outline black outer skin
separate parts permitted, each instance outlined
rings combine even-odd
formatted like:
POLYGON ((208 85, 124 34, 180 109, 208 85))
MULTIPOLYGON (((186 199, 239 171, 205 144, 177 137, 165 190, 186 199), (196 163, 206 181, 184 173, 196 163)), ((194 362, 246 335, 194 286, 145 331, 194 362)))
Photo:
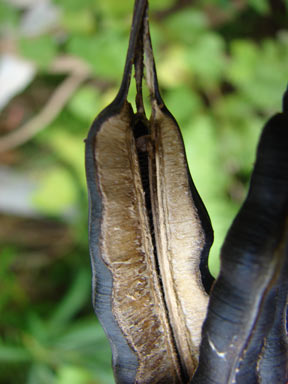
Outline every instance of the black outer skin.
POLYGON ((88 189, 89 205, 89 241, 91 264, 93 277, 92 284, 92 297, 94 310, 111 344, 114 374, 116 383, 123 384, 134 383, 138 365, 136 354, 131 350, 114 317, 112 311, 112 277, 111 273, 101 258, 100 241, 100 235, 102 215, 102 202, 100 193, 97 184, 97 172, 94 153, 95 149, 95 138, 101 126, 106 120, 120 112, 126 100, 130 82, 132 65, 134 60, 135 49, 142 20, 147 3, 146 1, 136 1, 135 4, 132 25, 129 44, 123 78, 119 91, 114 101, 99 114, 93 123, 90 129, 86 141, 85 156, 86 176, 88 189))
POLYGON ((190 384, 262 384, 286 384, 288 379, 288 354, 285 318, 288 288, 287 279, 288 251, 287 219, 288 215, 288 126, 287 91, 284 97, 284 112, 273 117, 265 126, 258 146, 256 163, 251 179, 250 187, 247 198, 230 228, 221 252, 221 268, 219 277, 212 288, 208 310, 208 314, 203 326, 199 366, 190 384), (258 289, 262 278, 269 275, 270 271, 275 271, 276 281, 272 280, 267 287, 258 306, 256 306, 258 289), (238 356, 233 352, 234 338, 237 334, 242 341, 238 356), (253 332, 245 332, 245 325, 253 318, 253 332), (249 311, 249 307, 258 312, 253 316, 249 311), (281 273, 273 264, 274 260, 281 268, 281 273), (284 243, 283 249, 278 256, 280 243, 284 243), (214 347, 209 343, 208 338, 213 339, 214 347), (215 353, 215 345, 219 354, 215 353), (231 377, 237 378, 232 382, 231 377))
POLYGON ((97 174, 94 157, 94 139, 97 132, 105 120, 118 113, 121 108, 121 103, 119 106, 115 103, 104 110, 94 122, 86 140, 86 152, 85 156, 86 168, 86 175, 88 188, 89 202, 89 244, 93 279, 92 282, 92 297, 94 310, 111 344, 114 372, 116 382, 120 384, 133 383, 138 366, 137 357, 130 348, 115 319, 112 312, 112 275, 103 261, 101 257, 100 244, 100 232, 102 216, 102 206, 101 197, 96 182, 97 174))
MULTIPOLYGON (((287 362, 288 358, 287 353, 287 332, 285 328, 285 314, 287 306, 288 278, 287 280, 288 272, 288 262, 286 259, 286 264, 283 269, 283 272, 279 281, 274 299, 275 313, 274 322, 267 337, 265 345, 265 349, 260 367, 260 375, 262 380, 261 384, 283 383, 283 378, 287 372, 287 362)), ((288 254, 288 250, 286 246, 286 254, 288 254)), ((272 311, 273 307, 269 309, 272 311)))

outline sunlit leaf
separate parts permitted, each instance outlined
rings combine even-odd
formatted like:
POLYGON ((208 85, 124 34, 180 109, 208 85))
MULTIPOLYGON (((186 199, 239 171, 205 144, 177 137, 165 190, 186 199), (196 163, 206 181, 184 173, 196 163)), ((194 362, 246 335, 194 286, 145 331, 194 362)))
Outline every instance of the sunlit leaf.
POLYGON ((94 118, 94 115, 99 108, 100 110, 100 96, 98 90, 94 87, 87 86, 80 89, 77 93, 73 95, 72 99, 69 102, 68 107, 71 111, 71 112, 89 123, 91 123, 94 118))
POLYGON ((203 33, 206 29, 208 24, 204 13, 199 11, 192 8, 189 8, 182 11, 174 13, 168 17, 165 21, 164 26, 166 26, 166 32, 171 39, 171 40, 176 39, 189 44, 193 43, 198 39, 199 33, 203 33))
POLYGON ((249 5, 250 5, 258 12, 262 14, 265 14, 269 12, 269 1, 265 0, 249 0, 249 5))
POLYGON ((180 126, 183 130, 185 126, 190 121, 192 117, 198 114, 202 107, 202 103, 199 97, 193 90, 183 86, 184 87, 177 87, 169 89, 165 94, 165 100, 167 105, 170 110, 173 110, 173 114, 180 126))
MULTIPOLYGON (((86 186, 86 182, 84 168, 84 142, 85 136, 79 137, 70 133, 59 129, 60 130, 54 130, 53 134, 51 133, 48 140, 49 145, 58 155, 63 161, 71 166, 76 173, 77 177, 77 183, 81 183, 82 186, 86 186)), ((71 196, 75 196, 76 192, 76 187, 70 184, 70 201, 72 200, 71 196)), ((66 179, 66 187, 68 184, 68 179, 66 179)), ((57 123, 54 127, 56 128, 58 125, 57 123)))
POLYGON ((0 3, 0 21, 1 25, 0 28, 0 32, 3 28, 12 27, 10 26, 16 27, 17 23, 19 19, 19 15, 16 9, 14 9, 12 5, 8 2, 2 1, 0 3))
POLYGON ((226 66, 225 49, 224 42, 221 37, 211 33, 207 33, 200 37, 187 51, 186 57, 187 63, 191 73, 195 80, 205 87, 209 88, 214 86, 216 82, 220 80, 221 76, 225 73, 226 66))
POLYGON ((32 39, 24 38, 20 40, 19 45, 20 51, 23 56, 28 59, 36 63, 39 67, 46 68, 49 66, 57 54, 57 47, 56 42, 52 36, 39 36, 41 37, 36 37, 32 39))
POLYGON ((164 87, 173 87, 173 88, 185 83, 189 77, 189 68, 186 62, 185 57, 185 51, 182 47, 178 46, 171 46, 162 54, 161 59, 158 66, 159 78, 160 84, 164 87))
POLYGON ((80 348, 91 345, 100 345, 107 344, 108 346, 108 341, 104 332, 101 326, 97 321, 94 316, 93 319, 89 321, 85 321, 79 322, 73 326, 69 328, 64 330, 60 337, 58 337, 55 345, 64 350, 67 349, 75 349, 80 348))
POLYGON ((50 368, 43 364, 36 364, 31 367, 28 377, 28 379, 27 384, 54 384, 55 382, 55 376, 50 368))
POLYGON ((11 346, 4 344, 0 341, 0 361, 1 365, 6 363, 25 363, 31 361, 31 356, 28 351, 24 348, 19 346, 11 346))
POLYGON ((32 198, 34 204, 40 212, 47 213, 45 214, 60 216, 58 215, 70 216, 73 212, 73 206, 76 201, 76 193, 71 176, 68 171, 63 168, 53 168, 55 169, 46 170, 45 176, 41 179, 39 188, 37 189, 32 198))
POLYGON ((127 48, 127 39, 118 32, 120 31, 107 30, 107 33, 90 37, 86 36, 85 37, 77 36, 72 37, 68 45, 69 52, 82 58, 88 62, 93 70, 96 76, 117 80, 119 81, 121 75, 124 67, 125 55, 119 55, 119 52, 124 52, 127 48))
POLYGON ((86 303, 90 296, 89 294, 90 290, 90 274, 87 270, 83 269, 78 272, 72 285, 64 298, 60 302, 51 316, 49 320, 49 325, 51 329, 65 326, 82 307, 86 303))
POLYGON ((59 371, 58 372, 57 384, 86 384, 93 381, 92 380, 93 378, 91 373, 88 372, 84 369, 80 367, 66 365, 62 367, 61 367, 59 371))
POLYGON ((93 16, 92 12, 88 9, 81 9, 76 12, 67 11, 62 13, 61 18, 62 24, 65 29, 72 34, 88 34, 92 32, 94 30, 95 26, 95 19, 93 16))

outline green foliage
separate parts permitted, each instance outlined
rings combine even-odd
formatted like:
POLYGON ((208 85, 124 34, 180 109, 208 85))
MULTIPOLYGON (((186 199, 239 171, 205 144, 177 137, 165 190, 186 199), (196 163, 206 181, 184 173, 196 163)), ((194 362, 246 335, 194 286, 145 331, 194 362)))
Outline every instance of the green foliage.
POLYGON ((1 1, 0 4, 0 33, 1 33, 3 29, 10 28, 14 29, 17 25, 19 19, 18 16, 17 12, 9 2, 1 1))
MULTIPOLYGON (((66 106, 50 125, 20 150, 18 169, 26 169, 35 176, 38 186, 30 197, 41 218, 64 226, 72 238, 67 246, 64 234, 50 239, 52 252, 46 242, 44 246, 37 245, 37 236, 33 237, 35 244, 18 244, 15 234, 15 244, 4 243, 0 251, 0 366, 0 382, 11 384, 108 384, 114 382, 110 366, 111 352, 102 328, 93 315, 90 294, 90 272, 87 227, 87 197, 84 167, 84 139, 95 116, 114 99, 120 84, 127 48, 133 1, 105 0, 53 0, 60 14, 57 27, 32 38, 23 37, 19 31, 23 10, 16 9, 8 1, 0 2, 0 32, 6 34, 11 31, 20 55, 34 62, 39 68, 38 76, 45 83, 51 62, 60 56, 71 55, 81 58, 92 70, 91 76, 70 98, 66 106), (44 255, 45 264, 42 269, 28 263, 31 253, 40 261, 44 255), (64 246, 61 255, 54 250, 58 244, 64 246), (21 263, 27 267, 21 270, 21 263)), ((215 234, 215 239, 209 262, 212 273, 216 276, 219 270, 219 253, 227 230, 245 196, 254 159, 258 139, 265 120, 281 108, 281 96, 287 82, 288 44, 288 31, 271 11, 269 0, 248 0, 238 9, 235 2, 224 0, 206 0, 189 4, 173 8, 174 0, 152 0, 150 6, 152 38, 163 99, 178 122, 182 131, 190 170, 195 184, 210 214, 215 234), (264 32, 258 31, 259 20, 265 25, 264 32), (251 31, 251 36, 247 37, 247 30, 251 31)), ((135 87, 131 87, 128 97, 134 107, 135 87)), ((31 98, 27 89, 22 96, 28 103, 31 98)), ((145 106, 149 104, 149 95, 145 88, 145 106)), ((64 78, 55 79, 56 87, 64 78)), ((50 90, 53 81, 48 80, 50 90)))
POLYGON ((214 86, 220 82, 226 69, 225 52, 225 48, 223 39, 215 34, 208 32, 200 36, 189 49, 187 49, 186 60, 187 64, 190 69, 192 77, 201 86, 208 89, 214 86), (212 56, 214 60, 210 60, 212 56))
POLYGON ((0 341, 0 357, 1 365, 5 364, 9 367, 16 363, 25 365, 28 369, 28 376, 27 383, 35 383, 39 384, 50 383, 61 383, 72 375, 75 383, 80 383, 96 382, 100 384, 107 384, 113 382, 111 375, 107 373, 109 367, 110 353, 105 335, 99 324, 95 323, 94 317, 90 316, 83 320, 77 318, 78 314, 89 299, 91 273, 82 268, 77 274, 68 291, 49 316, 45 318, 41 317, 34 311, 29 312, 26 316, 26 327, 20 333, 20 340, 17 345, 0 341))
POLYGON ((19 46, 21 54, 27 58, 27 59, 31 60, 41 68, 47 68, 51 63, 57 54, 57 46, 55 41, 52 36, 39 36, 41 37, 36 37, 32 39, 24 38, 19 41, 19 46))
POLYGON ((286 64, 288 59, 288 36, 287 32, 279 36, 278 40, 274 41, 268 39, 264 41, 259 45, 250 41, 237 40, 233 42, 231 46, 232 56, 232 60, 227 72, 229 81, 236 86, 246 99, 248 104, 250 104, 262 111, 274 111, 278 109, 281 104, 281 98, 286 86, 287 78, 287 68, 286 64))
POLYGON ((86 122, 91 123, 93 118, 94 118, 95 110, 99 110, 101 107, 101 96, 97 89, 87 86, 82 88, 74 94, 68 105, 69 110, 77 117, 84 120, 86 122))
MULTIPOLYGON (((26 298, 25 294, 21 289, 21 287, 17 279, 12 271, 12 266, 14 262, 17 255, 17 251, 15 247, 9 246, 4 246, 0 252, 0 261, 1 259, 0 268, 0 285, 1 289, 0 302, 0 310, 1 314, 4 314, 8 309, 12 302, 13 303, 20 306, 26 302, 26 298)), ((0 319, 0 326, 3 321, 3 317, 5 320, 5 316, 6 315, 2 315, 2 322, 0 319)))
POLYGON ((64 168, 57 167, 49 170, 45 173, 45 177, 41 181, 40 186, 37 190, 33 196, 33 202, 40 212, 45 214, 52 215, 59 215, 60 211, 63 215, 76 201, 76 195, 75 190, 71 176, 68 171, 64 168))
POLYGON ((119 31, 115 30, 116 31, 107 31, 107 34, 98 36, 97 35, 89 37, 74 36, 68 44, 68 51, 72 54, 81 57, 88 63, 89 63, 95 74, 97 76, 115 80, 119 79, 123 70, 125 59, 125 54, 119 56, 119 52, 125 52, 127 49, 127 38, 119 34, 119 31))
POLYGON ((262 14, 265 14, 269 12, 269 3, 267 1, 261 0, 249 0, 249 4, 258 12, 262 14))
POLYGON ((206 31, 207 31, 208 22, 206 17, 204 13, 198 10, 191 8, 175 13, 169 16, 164 22, 164 26, 168 34, 169 42, 175 40, 180 42, 181 44, 186 43, 188 45, 192 43, 198 35, 206 31))

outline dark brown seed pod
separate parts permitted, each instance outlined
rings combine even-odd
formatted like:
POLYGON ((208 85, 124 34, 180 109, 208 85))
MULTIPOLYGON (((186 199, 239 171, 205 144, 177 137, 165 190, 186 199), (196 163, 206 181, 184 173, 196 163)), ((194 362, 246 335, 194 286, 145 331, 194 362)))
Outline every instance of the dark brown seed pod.
MULTIPOLYGON (((232 384, 261 383, 286 384, 288 379, 288 349, 286 328, 288 253, 288 112, 284 109, 283 113, 275 115, 265 126, 259 143, 256 162, 252 176, 248 196, 228 233, 221 252, 221 269, 219 277, 212 290, 209 303, 208 314, 203 326, 203 330, 199 366, 191 383, 196 384, 232 384)), ((287 92, 283 100, 287 100, 287 92)))
POLYGON ((182 139, 178 125, 163 103, 159 92, 148 25, 147 1, 136 1, 129 46, 122 84, 115 99, 94 121, 86 141, 86 169, 90 208, 89 224, 90 228, 90 250, 93 273, 93 298, 95 311, 104 328, 111 343, 115 376, 117 383, 185 383, 192 377, 197 365, 202 323, 205 317, 208 303, 208 293, 212 280, 207 267, 208 252, 214 238, 209 217, 190 177, 182 139), (143 54, 146 58, 145 62, 147 83, 151 95, 152 115, 149 122, 145 116, 142 98, 143 54), (134 63, 137 91, 137 114, 126 100, 130 81, 132 65, 134 63))

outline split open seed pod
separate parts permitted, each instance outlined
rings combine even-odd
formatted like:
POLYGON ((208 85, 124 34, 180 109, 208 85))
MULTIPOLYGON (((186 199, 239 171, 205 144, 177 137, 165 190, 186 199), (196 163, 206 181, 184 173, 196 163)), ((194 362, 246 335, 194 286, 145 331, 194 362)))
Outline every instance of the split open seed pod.
POLYGON ((114 101, 100 113, 92 125, 86 143, 86 167, 90 201, 90 246, 93 271, 93 283, 94 307, 111 343, 115 376, 118 383, 180 383, 189 381, 197 366, 202 323, 205 317, 208 303, 208 293, 213 279, 208 271, 207 263, 208 253, 213 240, 213 233, 209 217, 189 173, 182 137, 177 123, 165 106, 159 91, 148 25, 147 1, 136 1, 125 69, 121 87, 114 101), (142 82, 144 67, 150 96, 152 112, 150 119, 145 116, 142 95, 142 82), (137 112, 133 111, 127 97, 133 64, 135 68, 137 94, 136 98, 137 112))

